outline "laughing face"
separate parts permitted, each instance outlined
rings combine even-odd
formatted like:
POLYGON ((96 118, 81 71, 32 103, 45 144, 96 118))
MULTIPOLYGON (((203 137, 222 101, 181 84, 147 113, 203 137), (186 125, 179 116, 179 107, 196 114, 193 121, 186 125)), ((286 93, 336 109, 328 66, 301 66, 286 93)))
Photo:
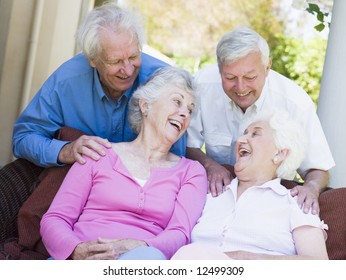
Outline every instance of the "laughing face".
POLYGON ((167 87, 161 89, 162 93, 159 98, 153 104, 149 105, 149 108, 147 117, 157 136, 160 137, 163 142, 167 141, 170 146, 179 139, 188 128, 190 121, 192 112, 194 108, 194 97, 189 93, 184 90, 177 87, 167 87))
POLYGON ((138 75, 141 64, 141 55, 138 42, 131 33, 127 32, 114 33, 112 30, 104 30, 101 34, 101 51, 98 57, 94 60, 90 62, 92 67, 96 67, 99 75, 100 81, 107 96, 108 96, 114 100, 116 100, 127 90, 132 86, 138 75))
POLYGON ((239 137, 236 146, 236 157, 235 172, 237 176, 256 176, 257 174, 261 176, 268 175, 272 177, 279 163, 278 149, 275 145, 274 140, 273 131, 268 122, 269 121, 258 121, 253 123, 245 130, 243 135, 239 137))
POLYGON ((260 96, 265 83, 265 79, 269 71, 271 65, 270 61, 265 68, 262 62, 260 53, 251 53, 244 57, 230 64, 223 64, 221 67, 220 72, 222 80, 222 85, 225 92, 229 98, 230 98, 245 112, 247 108, 256 102, 260 96))

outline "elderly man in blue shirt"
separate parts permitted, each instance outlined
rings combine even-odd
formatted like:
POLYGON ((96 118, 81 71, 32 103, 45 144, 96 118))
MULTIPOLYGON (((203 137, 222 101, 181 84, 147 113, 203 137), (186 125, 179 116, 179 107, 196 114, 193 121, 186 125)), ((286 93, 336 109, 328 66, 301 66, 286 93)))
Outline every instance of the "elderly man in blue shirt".
MULTIPOLYGON (((168 64, 141 52, 144 39, 144 33, 141 23, 135 15, 118 7, 112 2, 92 10, 77 31, 76 38, 82 52, 63 64, 50 76, 24 111, 19 117, 14 126, 13 139, 13 150, 15 157, 24 158, 40 166, 47 167, 72 163, 76 161, 83 164, 85 160, 82 155, 90 157, 96 160, 104 155, 104 149, 110 146, 110 142, 131 141, 137 136, 131 129, 128 120, 128 102, 133 92, 150 77, 155 70, 168 64), (61 141, 53 138, 55 133, 64 125, 84 131, 87 134, 72 142, 61 141)), ((172 152, 178 155, 185 155, 186 140, 185 135, 172 147, 172 152)))

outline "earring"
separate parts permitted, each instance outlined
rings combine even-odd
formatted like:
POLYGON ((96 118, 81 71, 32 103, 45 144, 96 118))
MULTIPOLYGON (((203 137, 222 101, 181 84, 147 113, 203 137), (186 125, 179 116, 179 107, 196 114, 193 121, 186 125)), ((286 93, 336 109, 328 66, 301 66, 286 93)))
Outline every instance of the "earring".
POLYGON ((276 164, 278 163, 278 157, 276 155, 273 159, 273 163, 276 164))

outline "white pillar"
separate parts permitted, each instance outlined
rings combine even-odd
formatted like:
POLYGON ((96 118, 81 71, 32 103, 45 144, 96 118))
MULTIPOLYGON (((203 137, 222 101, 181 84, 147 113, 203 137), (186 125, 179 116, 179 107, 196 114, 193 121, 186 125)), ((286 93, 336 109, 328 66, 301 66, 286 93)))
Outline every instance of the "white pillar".
POLYGON ((331 23, 330 28, 324 66, 319 99, 317 112, 319 116, 336 164, 336 166, 330 170, 330 186, 334 188, 346 187, 346 85, 346 20, 345 16, 346 12, 346 0, 334 0, 331 23))

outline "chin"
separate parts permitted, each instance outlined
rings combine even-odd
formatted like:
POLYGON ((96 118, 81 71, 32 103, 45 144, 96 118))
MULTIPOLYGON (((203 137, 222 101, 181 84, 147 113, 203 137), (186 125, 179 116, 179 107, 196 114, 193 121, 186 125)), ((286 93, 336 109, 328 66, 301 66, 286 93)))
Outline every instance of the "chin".
POLYGON ((234 171, 235 173, 243 171, 246 167, 238 163, 237 162, 234 166, 234 171))

